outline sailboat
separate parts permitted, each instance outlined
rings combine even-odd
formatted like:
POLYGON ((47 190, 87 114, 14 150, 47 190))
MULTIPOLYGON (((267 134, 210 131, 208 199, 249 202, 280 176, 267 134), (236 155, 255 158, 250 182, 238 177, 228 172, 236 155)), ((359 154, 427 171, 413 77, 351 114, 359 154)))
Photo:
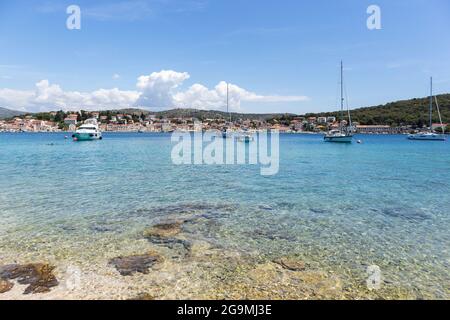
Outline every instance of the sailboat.
MULTIPOLYGON (((229 85, 227 82, 227 93, 226 98, 227 96, 227 103, 226 101, 227 107, 227 112, 229 116, 229 124, 231 127, 231 114, 229 110, 229 85)), ((222 138, 226 139, 228 137, 227 133, 227 129, 229 129, 225 126, 222 130, 222 138)))
POLYGON ((443 125, 438 102, 436 97, 434 96, 433 91, 433 79, 431 76, 430 87, 430 95, 429 118, 429 123, 430 127, 428 132, 425 132, 414 134, 409 135, 408 138, 410 140, 433 141, 446 141, 445 130, 443 125), (433 97, 435 100, 439 116, 441 127, 443 132, 442 134, 438 134, 433 132, 432 124, 433 104, 433 97))
POLYGON ((324 140, 325 142, 346 143, 352 143, 353 138, 353 134, 351 130, 352 125, 351 120, 350 112, 347 107, 348 117, 348 126, 344 127, 343 125, 344 111, 344 97, 343 74, 343 62, 341 61, 340 73, 341 97, 341 107, 339 123, 339 130, 331 130, 325 135, 324 140))
POLYGON ((237 140, 240 142, 248 143, 256 141, 255 140, 255 139, 252 133, 251 134, 248 130, 244 130, 244 131, 240 133, 237 137, 237 140))
POLYGON ((222 134, 222 138, 224 139, 231 138, 235 139, 240 142, 249 143, 255 141, 253 134, 246 129, 242 130, 239 134, 235 134, 231 135, 231 132, 228 132, 228 130, 231 130, 232 126, 233 126, 231 113, 229 109, 229 85, 227 82, 227 91, 226 96, 227 102, 226 102, 228 117, 229 115, 229 121, 228 126, 224 126, 221 132, 222 134))

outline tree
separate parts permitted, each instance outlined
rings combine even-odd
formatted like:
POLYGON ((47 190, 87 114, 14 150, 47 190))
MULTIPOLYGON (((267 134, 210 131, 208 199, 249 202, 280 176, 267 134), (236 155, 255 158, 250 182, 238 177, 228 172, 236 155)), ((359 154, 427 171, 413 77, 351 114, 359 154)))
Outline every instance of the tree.
POLYGON ((65 118, 66 115, 64 111, 60 110, 61 111, 58 111, 54 117, 54 121, 57 123, 58 123, 62 122, 65 118))
POLYGON ((417 122, 416 124, 417 128, 423 128, 424 126, 424 122, 422 118, 420 118, 417 122))

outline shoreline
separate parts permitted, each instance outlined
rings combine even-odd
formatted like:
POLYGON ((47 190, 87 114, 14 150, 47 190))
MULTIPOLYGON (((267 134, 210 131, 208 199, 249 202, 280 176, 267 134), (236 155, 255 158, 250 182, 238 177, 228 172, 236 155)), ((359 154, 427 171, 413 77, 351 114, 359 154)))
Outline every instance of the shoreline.
MULTIPOLYGON (((154 132, 124 131, 104 131, 103 134, 107 134, 111 133, 116 134, 156 134, 154 135, 161 134, 170 134, 174 132, 154 132)), ((16 132, 0 131, 0 134, 56 134, 65 134, 70 135, 74 132, 68 132, 64 131, 54 132, 16 132)), ((386 133, 388 134, 380 133, 357 133, 354 135, 369 136, 404 136, 409 134, 407 133, 386 133)), ((280 135, 324 135, 327 133, 325 132, 280 132, 280 135)), ((196 131, 190 131, 187 133, 193 133, 196 131)), ((262 131, 256 131, 257 133, 262 131)))
MULTIPOLYGON (((48 292, 25 294, 29 283, 20 285, 15 279, 3 278, 14 286, 0 295, 0 300, 21 299, 32 300, 36 299, 129 300, 152 299, 150 300, 182 299, 195 300, 253 300, 257 299, 270 300, 297 300, 320 299, 325 300, 380 299, 433 299, 437 297, 424 296, 410 288, 406 288, 389 281, 383 281, 379 290, 369 290, 366 283, 365 269, 361 269, 359 274, 337 265, 332 267, 322 263, 319 258, 287 254, 268 255, 227 246, 216 241, 212 241, 194 229, 211 223, 213 218, 198 214, 167 215, 158 223, 154 223, 135 236, 127 235, 129 242, 123 243, 113 235, 92 246, 98 245, 104 249, 100 253, 92 251, 93 248, 84 248, 81 256, 67 256, 68 252, 62 248, 60 252, 50 250, 46 252, 33 250, 20 253, 14 250, 0 252, 0 276, 4 267, 13 264, 22 267, 32 264, 46 265, 57 280, 57 284, 44 289, 48 292)), ((71 248, 76 252, 78 248, 71 248)))
MULTIPOLYGON (((203 299, 208 300, 256 300, 260 299, 275 300, 283 299, 292 300, 316 300, 391 299, 402 300, 420 298, 405 288, 397 287, 385 287, 378 291, 371 291, 356 279, 348 279, 346 275, 333 270, 319 269, 308 267, 308 262, 304 262, 296 257, 285 256, 279 259, 288 259, 292 265, 306 265, 297 269, 276 261, 231 251, 223 251, 204 243, 198 243, 193 248, 192 256, 184 259, 174 259, 160 251, 149 252, 162 254, 163 258, 161 263, 149 269, 146 274, 137 272, 128 276, 121 275, 106 260, 102 263, 94 263, 88 267, 61 261, 55 265, 43 260, 54 268, 54 274, 59 284, 46 293, 24 294, 27 285, 19 285, 15 280, 13 289, 0 295, 0 300, 37 300, 58 299, 107 300, 111 299, 124 300, 138 300, 142 299, 161 300, 171 299, 180 300, 186 299, 191 300, 203 299)), ((135 252, 130 258, 143 252, 135 252)), ((23 263, 31 263, 24 260, 23 263)))

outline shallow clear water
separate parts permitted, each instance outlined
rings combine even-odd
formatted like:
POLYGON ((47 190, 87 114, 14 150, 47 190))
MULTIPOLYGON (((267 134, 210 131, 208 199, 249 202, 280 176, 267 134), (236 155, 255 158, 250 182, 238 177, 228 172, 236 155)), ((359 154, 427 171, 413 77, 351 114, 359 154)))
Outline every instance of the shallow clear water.
POLYGON ((261 177, 258 166, 176 166, 172 164, 170 134, 106 134, 103 141, 76 143, 64 139, 64 134, 0 134, 0 259, 13 253, 21 261, 27 257, 84 262, 103 258, 107 250, 125 252, 144 227, 189 208, 214 218, 214 223, 196 227, 203 237, 226 248, 235 248, 269 258, 293 254, 301 256, 312 265, 348 275, 358 283, 365 282, 367 265, 379 265, 387 285, 410 289, 419 298, 449 298, 450 286, 449 268, 450 264, 450 143, 409 141, 403 136, 360 136, 364 143, 349 145, 327 144, 317 135, 280 135, 280 170, 277 176, 261 177))

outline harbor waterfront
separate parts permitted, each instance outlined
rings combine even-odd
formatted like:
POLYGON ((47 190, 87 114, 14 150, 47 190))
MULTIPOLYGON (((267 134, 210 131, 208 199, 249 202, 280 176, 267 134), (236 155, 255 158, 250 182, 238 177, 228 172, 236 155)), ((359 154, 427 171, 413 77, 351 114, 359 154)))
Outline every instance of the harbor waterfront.
POLYGON ((420 143, 407 140, 404 135, 354 135, 362 144, 326 144, 322 135, 281 134, 279 172, 273 176, 261 176, 257 166, 174 165, 170 158, 173 144, 168 133, 112 133, 104 132, 102 141, 76 142, 64 138, 67 133, 0 133, 0 299, 381 299, 450 299, 450 217, 448 213, 450 206, 450 144, 446 142, 420 143), (11 264, 18 270, 36 268, 36 273, 49 284, 17 283, 11 274, 11 264), (370 287, 374 266, 379 267, 378 286, 370 287))

